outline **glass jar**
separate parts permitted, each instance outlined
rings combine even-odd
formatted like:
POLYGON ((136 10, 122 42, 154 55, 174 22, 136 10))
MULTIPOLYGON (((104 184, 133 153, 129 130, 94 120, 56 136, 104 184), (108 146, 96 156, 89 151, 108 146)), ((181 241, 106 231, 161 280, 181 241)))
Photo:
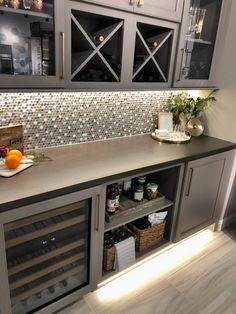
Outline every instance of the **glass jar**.
POLYGON ((141 176, 136 178, 136 182, 139 186, 140 185, 144 186, 146 181, 146 176, 141 176))
POLYGON ((129 194, 131 189, 132 183, 131 179, 126 179, 125 181, 124 179, 123 188, 124 194, 127 195, 129 194))
POLYGON ((144 187, 141 185, 135 185, 134 187, 133 196, 133 200, 137 202, 139 202, 143 200, 144 192, 144 187))
POLYGON ((147 183, 145 190, 145 197, 149 200, 151 200, 157 198, 158 194, 158 185, 155 183, 147 183))

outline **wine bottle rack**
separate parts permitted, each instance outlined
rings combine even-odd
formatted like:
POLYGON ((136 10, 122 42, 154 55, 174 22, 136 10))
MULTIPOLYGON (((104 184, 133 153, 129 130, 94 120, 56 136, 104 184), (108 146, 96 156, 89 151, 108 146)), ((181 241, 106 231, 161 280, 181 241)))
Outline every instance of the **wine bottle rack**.
POLYGON ((120 82, 121 66, 121 50, 123 38, 123 21, 119 19, 75 10, 71 10, 71 49, 72 53, 71 58, 71 81, 75 82, 80 81, 87 81, 102 82, 106 81, 111 82, 120 82))
POLYGON ((170 62, 172 44, 173 34, 173 30, 164 27, 148 25, 149 24, 138 23, 136 30, 136 40, 134 57, 133 72, 133 82, 167 82, 170 62))
POLYGON ((49 301, 64 294, 69 291, 82 286, 88 282, 89 244, 90 212, 90 200, 85 200, 54 209, 46 212, 4 224, 5 241, 9 284, 13 313, 26 313, 36 308, 43 303, 45 298, 49 301))

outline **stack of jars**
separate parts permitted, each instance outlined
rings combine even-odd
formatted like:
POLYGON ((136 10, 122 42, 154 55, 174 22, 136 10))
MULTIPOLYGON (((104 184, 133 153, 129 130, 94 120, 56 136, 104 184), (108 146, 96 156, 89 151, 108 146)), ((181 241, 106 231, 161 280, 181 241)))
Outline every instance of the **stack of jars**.
POLYGON ((127 196, 133 199, 134 201, 139 202, 143 201, 143 199, 151 200, 157 198, 158 194, 158 185, 155 183, 146 183, 146 176, 142 176, 132 179, 127 179, 121 182, 109 185, 107 188, 107 200, 106 209, 109 214, 114 214, 119 208, 120 200, 120 196, 122 193, 127 196))

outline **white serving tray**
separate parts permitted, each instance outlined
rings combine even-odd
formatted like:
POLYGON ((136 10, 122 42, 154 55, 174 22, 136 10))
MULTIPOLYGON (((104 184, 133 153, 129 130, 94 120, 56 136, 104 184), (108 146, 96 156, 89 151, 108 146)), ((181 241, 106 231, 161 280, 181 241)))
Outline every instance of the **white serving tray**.
POLYGON ((3 161, 1 162, 0 163, 0 176, 8 178, 7 177, 15 176, 14 175, 32 166, 33 165, 33 161, 29 159, 23 159, 21 164, 15 169, 10 169, 6 167, 3 161))

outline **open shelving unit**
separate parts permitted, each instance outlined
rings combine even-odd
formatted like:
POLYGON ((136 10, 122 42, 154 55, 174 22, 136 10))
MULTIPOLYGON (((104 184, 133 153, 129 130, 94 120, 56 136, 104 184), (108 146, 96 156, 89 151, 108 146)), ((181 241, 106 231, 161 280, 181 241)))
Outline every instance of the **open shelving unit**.
MULTIPOLYGON (((171 244, 172 238, 173 228, 176 212, 177 201, 176 200, 179 196, 179 180, 181 180, 182 171, 180 166, 161 169, 151 173, 146 174, 146 183, 151 182, 158 184, 158 188, 159 194, 157 198, 152 200, 148 200, 144 197, 142 201, 138 202, 134 201, 131 194, 127 195, 121 194, 120 196, 119 207, 114 214, 105 213, 104 240, 114 236, 113 230, 114 231, 124 226, 129 229, 129 224, 141 218, 146 218, 149 214, 162 211, 167 211, 165 226, 163 237, 159 242, 141 251, 135 253, 137 262, 165 248, 171 244)), ((118 273, 118 269, 106 270, 109 268, 103 268, 101 281, 105 280, 118 273)), ((132 179, 132 183, 136 181, 137 176, 132 179)), ((145 174, 139 174, 142 176, 145 174)), ((128 178, 124 178, 125 181, 128 178)), ((110 253, 106 253, 106 255, 110 253)))
POLYGON ((81 81, 89 82, 119 82, 121 73, 122 59, 121 51, 123 36, 123 28, 124 24, 123 20, 106 16, 99 15, 91 13, 78 11, 73 9, 71 12, 71 82, 83 82, 81 81))

